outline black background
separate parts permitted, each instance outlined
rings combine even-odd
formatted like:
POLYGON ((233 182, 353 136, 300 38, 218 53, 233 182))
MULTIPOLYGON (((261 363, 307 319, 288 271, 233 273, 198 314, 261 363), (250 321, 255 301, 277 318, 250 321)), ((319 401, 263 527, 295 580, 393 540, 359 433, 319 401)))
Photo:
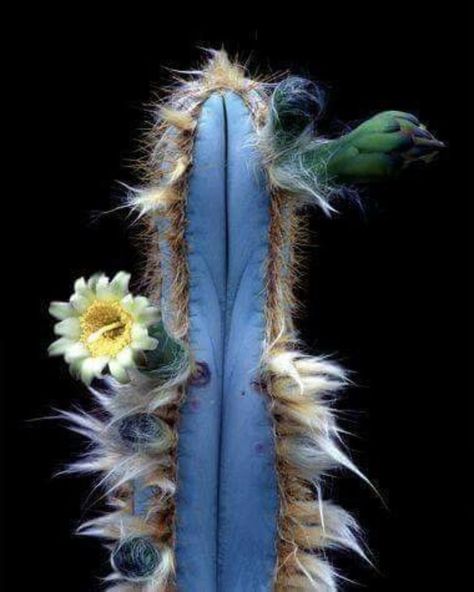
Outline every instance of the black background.
MULTIPOLYGON (((77 403, 88 406, 88 392, 70 379, 65 365, 44 354, 53 334, 46 309, 50 300, 68 298, 74 278, 97 271, 138 270, 141 260, 123 213, 100 217, 96 213, 112 208, 123 193, 118 180, 131 183, 138 181, 126 164, 134 152, 152 82, 159 86, 170 81, 164 66, 181 69, 193 68, 202 56, 197 46, 225 47, 262 72, 290 69, 323 83, 328 92, 328 113, 320 128, 324 134, 390 107, 417 114, 448 147, 436 164, 394 182, 369 187, 362 192, 363 209, 348 205, 331 221, 316 212, 312 217, 313 236, 302 298, 307 311, 299 326, 310 351, 335 354, 354 374, 358 386, 344 395, 340 406, 348 413, 345 425, 359 436, 350 440, 356 462, 378 487, 387 507, 365 485, 352 478, 336 478, 331 494, 357 515, 364 527, 377 570, 362 568, 351 557, 340 560, 345 572, 368 590, 465 590, 470 565, 462 560, 460 532, 468 529, 466 477, 472 467, 466 452, 469 414, 466 347, 467 221, 467 65, 465 56, 463 16, 440 8, 399 5, 368 14, 350 13, 341 6, 332 11, 315 10, 272 22, 270 15, 259 25, 229 29, 227 25, 199 26, 181 5, 167 15, 143 10, 139 17, 49 12, 30 13, 26 25, 14 29, 11 95, 19 115, 4 112, 5 124, 15 121, 11 146, 12 164, 3 175, 12 183, 2 200, 11 210, 4 219, 3 327, 5 362, 2 384, 4 464, 2 475, 6 532, 3 557, 8 590, 99 590, 99 576, 107 573, 107 557, 97 542, 75 537, 72 532, 84 517, 93 515, 90 479, 53 478, 53 474, 80 452, 82 441, 53 421, 31 421, 77 403), (454 572, 460 573, 464 584, 454 584, 454 572)), ((227 6, 216 13, 225 23, 233 22, 227 6)))

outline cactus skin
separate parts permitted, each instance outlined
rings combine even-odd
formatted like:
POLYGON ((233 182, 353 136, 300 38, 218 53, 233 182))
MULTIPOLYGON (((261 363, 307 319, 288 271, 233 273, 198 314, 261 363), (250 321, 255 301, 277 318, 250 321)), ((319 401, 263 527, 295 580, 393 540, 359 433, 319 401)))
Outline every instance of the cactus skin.
POLYGON ((208 379, 189 385, 181 413, 178 438, 177 538, 176 555, 178 589, 189 591, 240 590, 270 590, 276 558, 277 489, 272 428, 266 401, 254 386, 264 343, 265 263, 268 251, 269 196, 265 189, 265 180, 254 149, 248 147, 253 131, 250 114, 241 99, 232 93, 212 95, 203 105, 196 134, 186 206, 188 259, 190 292, 189 296, 190 346, 196 361, 205 364, 209 371, 208 379))

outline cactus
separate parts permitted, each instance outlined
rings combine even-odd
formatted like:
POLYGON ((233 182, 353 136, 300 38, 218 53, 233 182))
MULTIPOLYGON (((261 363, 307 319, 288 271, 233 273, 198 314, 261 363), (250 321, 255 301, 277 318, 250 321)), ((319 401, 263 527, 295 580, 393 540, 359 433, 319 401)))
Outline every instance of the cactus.
MULTIPOLYGON (((298 262, 297 251, 304 203, 316 203, 328 214, 334 209, 331 199, 341 185, 388 177, 416 160, 429 161, 442 146, 413 116, 392 110, 380 114, 338 139, 326 140, 316 136, 316 124, 322 108, 322 96, 315 84, 292 76, 275 85, 247 78, 241 66, 231 63, 224 52, 214 52, 204 69, 185 78, 158 109, 150 136, 143 185, 130 193, 126 203, 149 230, 148 300, 128 297, 104 311, 101 302, 88 321, 86 340, 73 351, 61 338, 50 350, 77 364, 73 354, 88 348, 93 361, 82 363, 80 375, 92 381, 91 392, 108 414, 64 413, 78 431, 92 440, 96 447, 71 470, 100 472, 114 511, 84 525, 81 532, 111 541, 112 589, 118 592, 296 590, 337 590, 336 572, 326 557, 327 549, 348 548, 365 558, 355 519, 325 497, 325 480, 333 470, 343 466, 364 478, 340 447, 340 431, 331 405, 335 394, 348 383, 344 370, 326 357, 306 355, 300 349, 293 319, 298 262), (128 357, 113 348, 126 342, 125 330, 140 337, 141 348, 128 357), (134 331, 129 316, 146 309, 154 320, 134 331), (104 351, 126 365, 125 374, 108 358, 96 359, 104 351), (107 366, 114 377, 104 377, 107 366)), ((84 300, 89 285, 81 282, 72 305, 53 305, 55 316, 89 314, 84 300)), ((80 320, 61 325, 81 337, 85 324, 80 320)), ((106 284, 101 280, 102 297, 107 298, 106 284)), ((125 285, 123 275, 115 283, 125 285)))

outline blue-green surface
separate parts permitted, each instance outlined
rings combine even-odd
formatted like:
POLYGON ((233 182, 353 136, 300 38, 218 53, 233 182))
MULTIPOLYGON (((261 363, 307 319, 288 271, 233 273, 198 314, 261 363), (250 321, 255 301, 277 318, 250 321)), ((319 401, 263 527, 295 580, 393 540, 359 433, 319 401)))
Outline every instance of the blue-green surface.
MULTIPOLYGON (((177 588, 184 592, 204 592, 270 591, 276 558, 277 489, 272 428, 265 395, 254 388, 264 341, 265 265, 268 248, 269 200, 255 147, 252 124, 248 110, 239 96, 214 94, 205 103, 199 120, 188 191, 186 236, 190 277, 190 346, 195 359, 208 365, 210 375, 208 383, 188 387, 179 425, 177 515, 177 588)), ((168 294, 165 257, 165 275, 164 298, 168 294)))

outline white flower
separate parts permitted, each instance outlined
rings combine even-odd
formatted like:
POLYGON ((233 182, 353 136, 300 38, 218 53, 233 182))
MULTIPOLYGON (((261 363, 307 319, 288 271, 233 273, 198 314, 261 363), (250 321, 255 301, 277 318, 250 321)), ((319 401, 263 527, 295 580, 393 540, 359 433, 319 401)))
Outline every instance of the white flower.
POLYGON ((100 378, 107 366, 113 377, 123 383, 129 382, 128 370, 135 366, 135 353, 142 351, 155 349, 159 341, 149 336, 148 328, 159 320, 158 310, 143 296, 133 296, 129 291, 130 274, 119 271, 111 281, 103 274, 96 274, 87 281, 82 277, 75 282, 75 290, 69 302, 51 302, 49 313, 58 320, 53 330, 60 338, 53 342, 49 348, 50 355, 63 355, 73 374, 81 378, 83 382, 89 385, 94 377, 100 378))

